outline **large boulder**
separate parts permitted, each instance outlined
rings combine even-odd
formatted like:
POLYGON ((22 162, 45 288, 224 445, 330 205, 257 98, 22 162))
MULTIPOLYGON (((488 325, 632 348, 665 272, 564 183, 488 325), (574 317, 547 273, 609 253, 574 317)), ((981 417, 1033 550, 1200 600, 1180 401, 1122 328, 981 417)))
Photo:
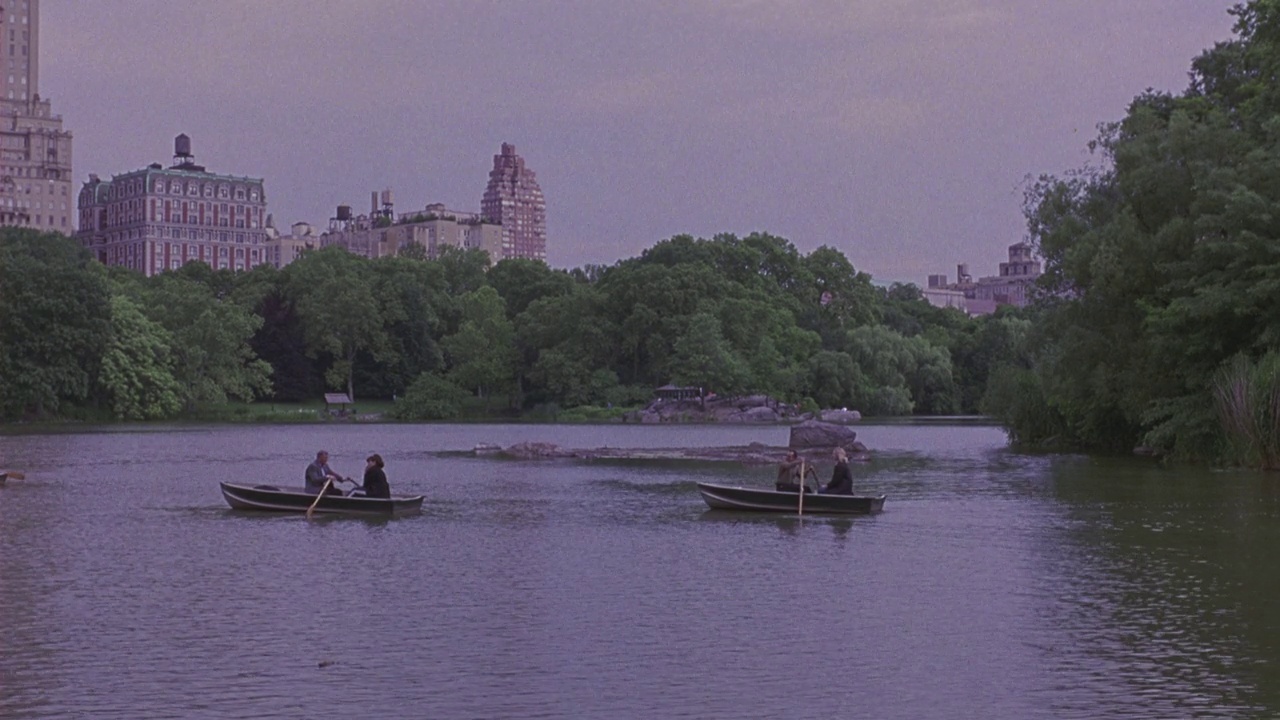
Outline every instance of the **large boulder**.
POLYGON ((855 431, 845 426, 816 420, 808 420, 791 427, 789 446, 796 449, 809 448, 828 448, 841 447, 854 451, 857 435, 855 431))
POLYGON ((860 412, 855 410, 839 409, 823 410, 820 414, 820 419, 825 422, 840 424, 848 424, 860 421, 861 417, 860 412))

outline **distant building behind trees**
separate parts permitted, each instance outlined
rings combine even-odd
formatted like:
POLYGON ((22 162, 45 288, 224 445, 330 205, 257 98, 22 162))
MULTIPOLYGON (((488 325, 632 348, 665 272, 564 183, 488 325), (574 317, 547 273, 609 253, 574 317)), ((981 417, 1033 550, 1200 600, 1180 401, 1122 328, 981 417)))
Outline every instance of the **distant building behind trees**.
POLYGON ((503 143, 494 161, 479 213, 452 210, 440 203, 433 203, 420 210, 396 212, 393 192, 389 189, 372 192, 369 214, 355 214, 350 205, 339 205, 320 239, 320 246, 340 246, 354 254, 371 258, 395 255, 415 245, 421 246, 426 258, 436 258, 444 247, 486 251, 492 263, 511 258, 546 260, 545 201, 534 172, 527 168, 512 144, 503 143))
MULTIPOLYGON (((371 258, 408 254, 434 260, 445 247, 486 252, 492 264, 508 258, 546 259, 545 201, 535 176, 510 143, 503 143, 494 161, 479 213, 453 210, 440 203, 397 214, 391 189, 372 192, 369 214, 356 214, 350 205, 339 205, 323 233, 307 222, 294 223, 286 236, 276 229, 267 212, 263 179, 211 173, 193 161, 190 138, 180 134, 175 140, 174 163, 166 168, 155 162, 145 168, 104 179, 91 174, 78 195, 79 224, 75 236, 101 263, 128 267, 149 276, 193 262, 203 262, 216 269, 244 270, 266 263, 283 268, 306 250, 337 245, 356 255, 371 258)), ((0 175, 0 224, 62 229, 68 223, 44 212, 34 214, 30 186, 0 175)), ((38 146, 49 167, 25 169, 20 174, 50 178, 48 209, 56 209, 60 186, 65 209, 70 181, 70 135, 66 134, 65 145, 38 146)), ((41 133, 61 144, 60 130, 41 133)), ((47 114, 48 103, 31 107, 47 114)), ((60 119, 48 120, 60 129, 60 119)))
POLYGON ((298 258, 303 251, 320 248, 320 235, 310 223, 300 221, 292 224, 288 235, 281 235, 274 225, 272 216, 268 214, 266 231, 267 235, 266 253, 268 261, 277 268, 281 268, 298 258))
POLYGON ((1038 277, 1042 274, 1041 263, 1035 259, 1031 246, 1023 241, 1008 246, 1008 261, 999 263, 999 275, 982 277, 975 281, 969 272, 967 263, 957 264, 957 280, 951 284, 945 274, 929 275, 928 286, 923 292, 925 299, 935 306, 959 308, 970 315, 992 314, 999 305, 1025 306, 1030 301, 1030 290, 1038 277))
POLYGON ((422 247, 427 258, 436 258, 443 247, 485 250, 493 263, 503 259, 502 227, 477 214, 450 210, 440 203, 429 204, 423 209, 397 214, 394 208, 394 196, 390 189, 372 193, 370 214, 354 215, 349 205, 338 206, 334 217, 330 218, 328 230, 319 237, 321 247, 340 246, 354 254, 371 258, 393 256, 414 244, 422 247))
POLYGON ((79 229, 75 236, 101 263, 128 267, 149 276, 178 268, 189 262, 203 262, 216 269, 244 270, 268 262, 264 179, 212 173, 195 163, 190 138, 183 133, 176 137, 173 164, 167 168, 157 163, 104 180, 91 174, 78 195, 79 229))
POLYGON ((502 228, 502 258, 522 258, 546 261, 546 206, 542 191, 532 170, 526 167, 523 158, 516 153, 514 144, 503 143, 499 154, 494 156, 494 162, 481 205, 481 215, 486 220, 500 224, 502 228))

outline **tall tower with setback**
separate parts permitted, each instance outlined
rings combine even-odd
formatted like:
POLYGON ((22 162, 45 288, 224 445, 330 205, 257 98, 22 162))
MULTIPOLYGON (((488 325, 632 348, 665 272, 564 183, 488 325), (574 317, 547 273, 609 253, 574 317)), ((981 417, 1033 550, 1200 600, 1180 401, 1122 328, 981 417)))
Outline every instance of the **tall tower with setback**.
POLYGON ((491 258, 495 261, 505 258, 524 258, 546 261, 546 215, 544 198, 533 171, 525 166, 523 158, 516 154, 514 144, 502 143, 500 154, 494 156, 494 162, 481 205, 481 214, 484 219, 501 224, 503 258, 491 258))

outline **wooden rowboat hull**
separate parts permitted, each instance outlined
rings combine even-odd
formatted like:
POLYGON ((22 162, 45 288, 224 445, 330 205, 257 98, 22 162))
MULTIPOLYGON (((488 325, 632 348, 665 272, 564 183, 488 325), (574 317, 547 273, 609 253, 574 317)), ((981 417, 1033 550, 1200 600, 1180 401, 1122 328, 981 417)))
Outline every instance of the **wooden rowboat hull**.
MULTIPOLYGON (((258 485, 254 486, 222 482, 220 486, 224 498, 232 509, 287 513, 292 512, 305 513, 316 500, 316 494, 299 487, 281 487, 270 485, 258 485)), ((393 495, 390 499, 372 498, 355 496, 325 495, 315 506, 314 513, 384 517, 398 516, 420 512, 423 496, 405 496, 393 495)))
MULTIPOLYGON (((795 514, 798 510, 798 495, 793 492, 782 492, 770 489, 727 486, 709 483, 696 483, 705 502, 713 509, 758 512, 783 512, 795 514)), ((882 512, 886 496, 829 495, 821 494, 805 494, 803 510, 806 514, 869 514, 882 512)))

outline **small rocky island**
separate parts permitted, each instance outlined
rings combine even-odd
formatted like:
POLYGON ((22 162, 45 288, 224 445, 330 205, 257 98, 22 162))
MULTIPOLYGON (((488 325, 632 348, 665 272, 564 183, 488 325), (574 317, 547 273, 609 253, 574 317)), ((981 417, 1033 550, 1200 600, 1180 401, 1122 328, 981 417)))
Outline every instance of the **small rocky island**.
POLYGON ((555 460, 697 460, 736 462, 749 465, 775 464, 782 460, 786 450, 794 450, 802 457, 811 462, 830 462, 832 450, 837 447, 844 448, 852 461, 869 461, 869 451, 856 437, 856 432, 845 425, 817 420, 807 419, 791 427, 789 442, 785 448, 756 443, 741 446, 658 448, 566 448, 550 443, 524 442, 504 448, 496 445, 479 445, 473 451, 475 455, 526 460, 536 459, 555 460))

